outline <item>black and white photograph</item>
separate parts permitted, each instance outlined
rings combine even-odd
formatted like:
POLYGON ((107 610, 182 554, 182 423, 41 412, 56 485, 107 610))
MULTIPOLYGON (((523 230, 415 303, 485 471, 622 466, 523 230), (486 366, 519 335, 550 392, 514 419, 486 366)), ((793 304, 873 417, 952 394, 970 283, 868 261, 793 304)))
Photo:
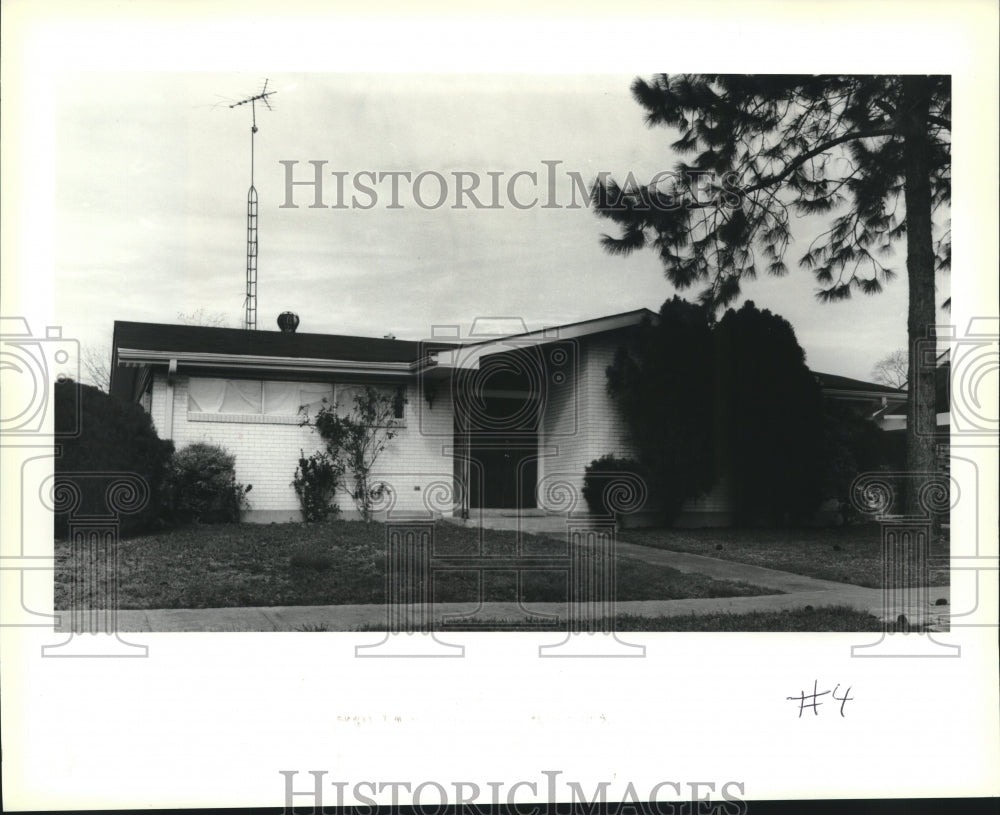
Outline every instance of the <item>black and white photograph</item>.
POLYGON ((101 338, 82 342, 80 378, 56 392, 56 409, 79 410, 81 431, 56 463, 56 490, 74 483, 74 471, 135 471, 146 505, 122 518, 115 589, 87 582, 94 552, 73 542, 74 517, 101 514, 106 484, 79 482, 83 503, 56 514, 56 609, 74 614, 99 610, 104 594, 118 596, 117 630, 354 630, 385 625, 387 610, 404 632, 454 627, 586 630, 878 631, 886 621, 914 630, 948 630, 949 485, 947 477, 949 350, 944 343, 928 366, 926 336, 908 337, 907 315, 931 326, 947 320, 950 292, 951 78, 868 75, 449 76, 311 75, 240 76, 156 74, 66 80, 57 105, 57 310, 101 338), (921 267, 908 251, 914 207, 904 205, 907 172, 926 175, 921 267), (920 97, 922 157, 912 154, 897 111, 920 97), (927 405, 914 413, 910 345, 927 405), (112 95, 122 115, 84 123, 112 95), (80 254, 79 247, 125 223, 121 236, 80 254), (899 590, 901 605, 886 607, 883 589, 899 590))
POLYGON ((349 15, 220 7, 217 15, 152 3, 83 13, 5 3, 4 74, 2 389, 4 691, 4 712, 4 807, 18 810, 188 806, 413 807, 611 803, 652 812, 753 812, 755 799, 996 797, 997 623, 997 151, 996 8, 969 1, 954 18, 922 5, 904 39, 878 52, 835 45, 838 31, 870 47, 902 7, 878 2, 878 27, 820 10, 778 22, 787 58, 743 36, 767 30, 765 17, 641 11, 574 20, 553 16, 349 15), (462 742, 488 732, 485 763, 462 742), (705 24, 720 32, 718 58, 706 54, 705 24), (97 726, 104 752, 85 747, 97 726))

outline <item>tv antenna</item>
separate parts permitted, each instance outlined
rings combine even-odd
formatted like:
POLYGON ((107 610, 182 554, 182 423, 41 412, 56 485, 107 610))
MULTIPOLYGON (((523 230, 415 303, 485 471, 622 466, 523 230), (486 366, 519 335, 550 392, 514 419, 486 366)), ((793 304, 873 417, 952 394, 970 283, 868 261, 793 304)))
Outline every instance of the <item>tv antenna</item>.
POLYGON ((256 330, 257 294, 257 251, 258 247, 257 226, 258 211, 257 194, 254 184, 254 138, 258 130, 256 123, 256 102, 262 102, 268 110, 272 110, 268 98, 277 92, 267 90, 269 80, 266 79, 260 93, 231 104, 230 109, 247 104, 251 104, 252 114, 251 141, 251 163, 250 184, 247 201, 247 251, 245 313, 245 329, 256 330))

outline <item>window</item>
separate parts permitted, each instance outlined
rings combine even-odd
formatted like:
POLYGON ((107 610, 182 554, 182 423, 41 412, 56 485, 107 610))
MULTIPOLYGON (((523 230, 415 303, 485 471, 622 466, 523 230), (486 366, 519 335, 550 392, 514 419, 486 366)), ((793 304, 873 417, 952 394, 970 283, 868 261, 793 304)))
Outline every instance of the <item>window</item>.
POLYGON ((399 420, 405 419, 406 390, 405 386, 395 386, 352 384, 336 384, 336 402, 339 415, 346 416, 352 411, 355 405, 355 398, 364 393, 367 387, 372 387, 379 393, 392 397, 394 406, 394 419, 399 420))
POLYGON ((194 377, 189 380, 188 397, 188 412, 192 414, 229 414, 296 417, 304 405, 312 414, 320 407, 324 399, 331 403, 333 398, 333 386, 328 383, 310 383, 275 381, 220 379, 194 377))

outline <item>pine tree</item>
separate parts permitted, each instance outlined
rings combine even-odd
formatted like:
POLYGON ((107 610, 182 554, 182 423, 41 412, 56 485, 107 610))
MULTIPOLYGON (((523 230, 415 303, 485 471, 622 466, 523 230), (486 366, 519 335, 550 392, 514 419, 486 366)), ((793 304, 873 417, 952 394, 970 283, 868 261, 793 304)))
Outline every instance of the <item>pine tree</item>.
POLYGON ((650 185, 599 183, 593 192, 597 211, 621 226, 620 236, 603 236, 604 248, 620 255, 648 247, 657 252, 669 281, 680 290, 702 283, 701 301, 713 308, 723 307, 740 296, 742 282, 763 273, 786 275, 785 255, 792 241, 789 215, 829 214, 829 228, 806 248, 798 263, 814 273, 821 301, 844 300, 855 291, 876 295, 896 273, 887 263, 895 242, 905 236, 908 285, 909 401, 907 428, 907 464, 912 472, 934 471, 934 368, 916 350, 935 322, 935 274, 950 268, 950 147, 951 85, 947 76, 660 75, 649 81, 635 79, 631 93, 646 112, 647 125, 671 127, 681 134, 672 149, 694 159, 680 162, 668 179, 650 185))

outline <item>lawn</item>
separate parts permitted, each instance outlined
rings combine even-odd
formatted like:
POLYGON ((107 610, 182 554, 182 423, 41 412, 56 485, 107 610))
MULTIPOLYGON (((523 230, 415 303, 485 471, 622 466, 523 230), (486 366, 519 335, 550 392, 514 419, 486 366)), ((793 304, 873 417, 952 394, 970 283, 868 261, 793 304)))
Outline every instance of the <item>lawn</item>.
MULTIPOLYGON (((725 612, 703 614, 648 617, 625 614, 615 617, 615 631, 620 632, 696 632, 883 632, 882 623, 873 615, 844 606, 830 606, 814 608, 808 606, 800 609, 766 612, 729 613, 725 612)), ((501 619, 482 621, 475 625, 454 625, 440 626, 439 632, 478 630, 491 625, 506 631, 567 631, 565 622, 536 625, 520 624, 501 619)), ((327 626, 305 626, 299 631, 328 631, 327 626)), ((383 631, 385 626, 362 626, 359 631, 383 631)))
MULTIPOLYGON (((707 556, 781 570, 807 576, 874 588, 882 587, 881 527, 873 523, 830 528, 780 529, 633 529, 622 531, 618 536, 620 540, 652 547, 707 556)), ((949 585, 948 569, 933 569, 928 572, 928 584, 934 586, 949 585)), ((936 562, 940 558, 947 564, 948 544, 944 541, 933 544, 929 554, 936 562)))
MULTIPOLYGON (((380 524, 339 521, 321 524, 219 525, 194 526, 121 541, 119 545, 119 609, 254 607, 306 605, 375 604, 385 603, 385 528, 380 524)), ((777 593, 744 583, 717 580, 619 558, 616 563, 618 600, 642 600, 745 596, 777 593)), ((566 572, 524 571, 521 576, 520 599, 526 602, 565 602, 568 596, 566 572)), ((474 572, 458 571, 434 575, 433 598, 435 602, 467 602, 479 599, 478 577, 474 572)), ((452 555, 477 553, 479 531, 441 522, 435 526, 435 554, 452 555)), ((71 551, 67 541, 56 541, 55 609, 68 608, 72 570, 71 551)), ((482 600, 507 601, 519 597, 515 572, 486 572, 482 600)), ((483 555, 511 554, 516 550, 516 535, 512 531, 482 531, 483 555)), ((524 554, 565 554, 565 542, 528 536, 524 554)), ((83 598, 86 605, 100 605, 90 598, 83 598)))

